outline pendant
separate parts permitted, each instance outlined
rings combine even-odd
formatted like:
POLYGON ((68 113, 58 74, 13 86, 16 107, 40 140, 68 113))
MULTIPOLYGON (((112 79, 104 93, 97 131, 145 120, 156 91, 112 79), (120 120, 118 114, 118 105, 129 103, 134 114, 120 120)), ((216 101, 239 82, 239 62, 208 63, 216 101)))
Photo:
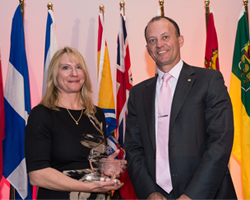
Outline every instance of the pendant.
POLYGON ((78 125, 78 122, 76 122, 76 125, 78 125))

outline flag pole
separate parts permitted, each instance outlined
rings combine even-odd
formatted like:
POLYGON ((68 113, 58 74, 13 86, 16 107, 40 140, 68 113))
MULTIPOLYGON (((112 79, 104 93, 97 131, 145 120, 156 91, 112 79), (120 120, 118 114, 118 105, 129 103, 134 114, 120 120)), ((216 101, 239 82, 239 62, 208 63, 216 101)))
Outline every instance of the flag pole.
POLYGON ((207 30, 209 18, 210 13, 210 9, 209 4, 210 4, 210 0, 205 0, 205 10, 206 24, 206 30, 207 30))
POLYGON ((19 0, 19 2, 21 10, 23 20, 24 22, 24 0, 19 0))
POLYGON ((47 5, 48 10, 53 10, 53 5, 50 1, 47 5))
POLYGON ((160 9, 161 13, 161 16, 164 16, 164 0, 159 0, 160 9))
POLYGON ((103 4, 102 3, 99 7, 99 9, 103 16, 103 20, 104 18, 104 10, 105 8, 103 4))
POLYGON ((248 27, 249 27, 249 23, 248 10, 248 0, 243 0, 243 4, 244 4, 245 11, 247 18, 248 27))
POLYGON ((10 192, 9 199, 11 200, 15 200, 15 189, 10 183, 10 192))
POLYGON ((120 3, 120 11, 124 11, 123 12, 122 15, 125 16, 125 3, 126 2, 122 1, 120 3), (122 10, 122 9, 123 9, 124 10, 122 10))

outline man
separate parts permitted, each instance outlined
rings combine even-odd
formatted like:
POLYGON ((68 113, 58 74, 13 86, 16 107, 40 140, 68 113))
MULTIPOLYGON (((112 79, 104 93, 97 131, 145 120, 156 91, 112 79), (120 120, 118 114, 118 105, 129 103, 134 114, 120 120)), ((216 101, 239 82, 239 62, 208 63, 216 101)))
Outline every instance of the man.
POLYGON ((237 199, 229 171, 227 166, 229 161, 233 140, 233 119, 231 102, 222 76, 219 71, 190 66, 181 60, 180 49, 183 45, 185 39, 180 35, 179 26, 171 19, 166 17, 158 16, 150 21, 145 29, 145 36, 147 44, 147 50, 156 63, 158 70, 158 75, 139 84, 131 88, 128 104, 128 110, 125 140, 125 148, 127 153, 128 169, 129 175, 138 199, 237 199), (162 101, 165 101, 165 108, 170 101, 170 111, 165 113, 161 113, 162 108, 159 107, 162 101), (166 100, 160 97, 165 87, 170 88, 166 100), (169 75, 170 79, 165 83, 161 78, 166 76, 163 74, 169 75), (164 169, 160 168, 161 162, 167 162, 164 169), (164 140, 163 147, 159 148, 160 144, 164 140), (162 138, 162 130, 166 132, 162 138), (163 179, 164 184, 160 183, 160 179, 163 179), (170 128, 163 128, 166 124, 170 128))

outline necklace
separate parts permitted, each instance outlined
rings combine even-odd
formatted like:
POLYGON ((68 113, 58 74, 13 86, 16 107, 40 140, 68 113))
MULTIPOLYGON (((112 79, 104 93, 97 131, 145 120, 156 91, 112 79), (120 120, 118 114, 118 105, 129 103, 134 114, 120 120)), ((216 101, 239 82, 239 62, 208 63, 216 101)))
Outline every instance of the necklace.
POLYGON ((78 123, 80 120, 83 114, 83 110, 82 108, 80 116, 77 121, 76 119, 75 119, 67 108, 60 102, 61 104, 67 111, 76 124, 77 126, 78 124, 78 123))

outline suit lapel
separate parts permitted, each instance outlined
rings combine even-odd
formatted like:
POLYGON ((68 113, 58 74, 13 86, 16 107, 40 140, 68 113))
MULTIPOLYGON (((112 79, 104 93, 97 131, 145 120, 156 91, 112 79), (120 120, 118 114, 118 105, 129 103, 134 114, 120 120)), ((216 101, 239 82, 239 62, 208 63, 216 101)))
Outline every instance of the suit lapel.
POLYGON ((192 86, 195 81, 196 77, 195 72, 192 67, 188 66, 185 62, 184 64, 180 74, 177 85, 175 91, 172 103, 171 111, 170 126, 170 134, 177 116, 181 108, 182 107, 189 92, 192 87, 192 86))
MULTIPOLYGON (((188 66, 185 62, 184 64, 179 77, 172 103, 171 113, 170 124, 170 133, 173 126, 173 125, 178 114, 192 86, 195 81, 196 77, 195 72, 192 67, 188 66)), ((145 88, 146 87, 143 93, 143 101, 147 124, 146 124, 150 140, 153 147, 154 151, 156 151, 155 130, 155 98, 156 86, 157 76, 153 78, 146 84, 145 88)))
POLYGON ((143 96, 144 108, 147 122, 146 125, 147 127, 150 140, 155 151, 156 146, 155 143, 155 98, 156 84, 157 76, 153 78, 146 84, 145 88, 146 87, 145 91, 143 92, 143 96))

